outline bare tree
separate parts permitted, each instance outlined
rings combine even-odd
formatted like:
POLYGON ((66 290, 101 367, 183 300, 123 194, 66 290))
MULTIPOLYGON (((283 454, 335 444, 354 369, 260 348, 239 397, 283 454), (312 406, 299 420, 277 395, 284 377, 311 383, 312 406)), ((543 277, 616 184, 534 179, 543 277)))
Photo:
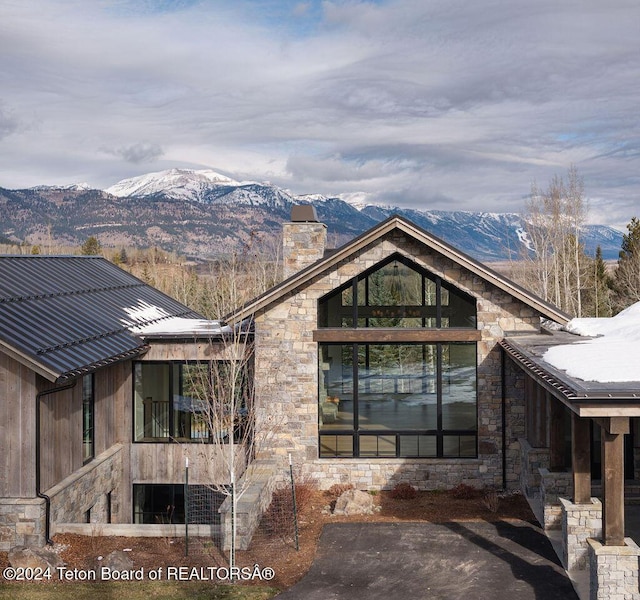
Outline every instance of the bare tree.
MULTIPOLYGON (((246 470, 255 455, 256 449, 263 445, 280 427, 273 415, 260 415, 260 428, 256 427, 256 412, 253 370, 254 356, 253 319, 249 317, 237 325, 229 326, 219 322, 219 327, 210 334, 207 360, 200 360, 187 371, 189 379, 184 383, 194 405, 198 407, 198 418, 204 433, 202 439, 208 443, 201 450, 201 464, 208 460, 207 487, 228 497, 232 504, 232 515, 236 515, 238 501, 252 482, 246 470)), ((190 276, 177 281, 179 291, 198 296, 196 309, 208 315, 222 316, 241 306, 273 285, 279 266, 269 255, 256 251, 252 253, 235 254, 220 260, 209 275, 200 279, 190 276)), ((236 519, 232 517, 231 545, 229 555, 230 567, 235 565, 236 535, 236 519)), ((274 365, 274 373, 279 367, 274 365)))
POLYGON ((546 300, 552 302, 570 314, 582 317, 583 309, 583 284, 587 263, 581 239, 581 231, 586 219, 587 210, 583 182, 574 166, 569 169, 566 180, 556 175, 551 180, 546 190, 540 190, 534 182, 530 197, 526 204, 525 227, 531 246, 523 255, 524 267, 517 276, 521 282, 546 300))

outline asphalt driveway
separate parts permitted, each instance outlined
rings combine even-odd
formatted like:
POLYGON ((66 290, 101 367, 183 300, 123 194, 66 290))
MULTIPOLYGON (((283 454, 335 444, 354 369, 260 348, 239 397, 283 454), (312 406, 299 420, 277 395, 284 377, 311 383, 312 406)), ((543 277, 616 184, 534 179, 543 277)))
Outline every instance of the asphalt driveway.
POLYGON ((444 524, 420 523, 338 523, 325 526, 320 540, 316 558, 308 574, 296 585, 276 597, 280 600, 411 600, 415 599, 434 600, 577 600, 576 595, 547 538, 538 527, 523 522, 457 522, 444 524))

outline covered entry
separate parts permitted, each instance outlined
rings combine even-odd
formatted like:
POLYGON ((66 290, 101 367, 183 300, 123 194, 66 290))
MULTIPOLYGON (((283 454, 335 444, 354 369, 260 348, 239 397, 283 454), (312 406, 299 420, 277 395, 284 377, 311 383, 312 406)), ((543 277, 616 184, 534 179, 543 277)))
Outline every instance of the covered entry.
MULTIPOLYGON (((561 528, 563 535, 564 559, 566 569, 591 569, 591 582, 602 587, 604 581, 633 577, 635 583, 623 583, 638 590, 638 562, 640 551, 633 540, 625 537, 625 481, 628 489, 636 478, 638 459, 636 428, 640 414, 640 383, 631 381, 608 383, 584 380, 570 375, 546 361, 547 351, 555 345, 570 345, 581 339, 564 331, 553 334, 505 338, 501 343, 503 350, 524 372, 526 438, 521 445, 530 448, 537 461, 529 460, 524 452, 521 469, 531 476, 538 475, 539 488, 536 494, 532 488, 524 491, 544 506, 544 528, 561 528)), ((591 598, 605 598, 612 591, 605 592, 592 589, 591 598)))

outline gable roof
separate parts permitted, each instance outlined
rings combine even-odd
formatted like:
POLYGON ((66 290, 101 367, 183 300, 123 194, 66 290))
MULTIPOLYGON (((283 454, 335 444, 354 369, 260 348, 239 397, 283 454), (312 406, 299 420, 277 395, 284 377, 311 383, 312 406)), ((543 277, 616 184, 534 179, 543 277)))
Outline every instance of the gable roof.
POLYGON ((551 304, 451 245, 430 233, 403 217, 394 215, 323 258, 295 274, 225 317, 225 321, 233 323, 243 320, 262 310, 271 304, 276 303, 287 294, 309 282, 313 278, 334 267, 361 249, 390 233, 397 230, 448 258, 517 299, 530 306, 544 317, 562 324, 570 321, 570 316, 551 304))
POLYGON ((87 256, 0 256, 0 349, 51 381, 63 381, 112 363, 141 354, 148 348, 137 332, 146 325, 174 317, 202 318, 200 315, 101 257, 87 256))

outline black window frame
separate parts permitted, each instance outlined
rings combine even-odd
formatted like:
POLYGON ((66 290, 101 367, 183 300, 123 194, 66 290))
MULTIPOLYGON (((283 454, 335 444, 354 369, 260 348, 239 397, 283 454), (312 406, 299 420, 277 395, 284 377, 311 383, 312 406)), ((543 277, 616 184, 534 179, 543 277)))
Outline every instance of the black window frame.
POLYGON ((82 377, 82 439, 83 465, 91 462, 95 457, 95 377, 93 372, 82 377))
MULTIPOLYGON (((318 439, 319 459, 351 458, 364 459, 409 458, 456 459, 478 459, 478 406, 477 385, 478 379, 477 342, 444 342, 404 343, 400 345, 426 346, 431 345, 435 346, 437 359, 436 368, 436 427, 425 429, 383 429, 361 428, 359 415, 360 405, 359 350, 361 346, 374 345, 384 345, 393 346, 398 345, 393 343, 374 343, 368 344, 344 342, 330 342, 318 344, 320 362, 322 354, 321 346, 333 346, 352 347, 352 357, 353 421, 350 429, 323 429, 321 425, 318 426, 318 439), (473 346, 476 356, 474 373, 476 388, 474 429, 446 429, 443 425, 443 379, 442 346, 463 344, 473 346), (362 454, 360 450, 360 439, 376 437, 395 438, 395 454, 362 454), (419 450, 420 438, 434 438, 436 443, 436 451, 433 455, 402 453, 402 437, 413 436, 417 438, 417 445, 419 450), (322 454, 322 436, 352 437, 352 451, 351 455, 338 453, 336 441, 336 454, 322 454), (473 438, 475 452, 471 454, 455 454, 445 452, 445 438, 456 438, 473 438)), ((321 375, 318 379, 318 402, 321 398, 320 389, 322 385, 321 375)))

